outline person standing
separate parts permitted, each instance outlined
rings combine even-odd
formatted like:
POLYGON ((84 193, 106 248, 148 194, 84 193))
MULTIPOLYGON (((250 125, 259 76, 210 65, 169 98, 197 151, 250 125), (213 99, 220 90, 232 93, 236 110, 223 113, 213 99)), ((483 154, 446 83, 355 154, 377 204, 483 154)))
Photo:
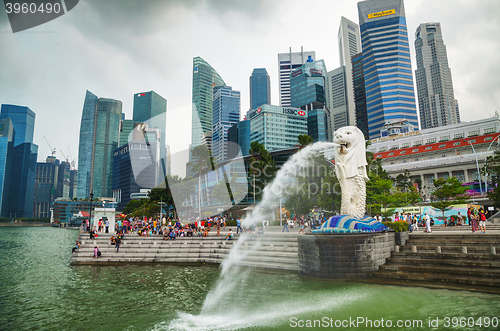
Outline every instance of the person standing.
POLYGON ((105 233, 109 233, 109 219, 106 218, 105 225, 105 233))
POLYGON ((429 233, 433 232, 431 230, 431 224, 430 217, 426 212, 425 217, 425 232, 429 233))
POLYGON ((241 225, 241 220, 239 216, 237 219, 237 234, 240 232, 242 232, 241 225))
POLYGON ((285 230, 286 228, 287 232, 289 232, 288 223, 288 222, 286 219, 284 222, 284 226, 282 232, 286 231, 285 230))

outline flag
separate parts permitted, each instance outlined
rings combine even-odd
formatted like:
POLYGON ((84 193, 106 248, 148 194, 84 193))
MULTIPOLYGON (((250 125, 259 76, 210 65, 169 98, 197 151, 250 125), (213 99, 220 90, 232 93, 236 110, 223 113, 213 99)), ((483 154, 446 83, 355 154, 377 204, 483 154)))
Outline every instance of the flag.
POLYGON ((455 149, 457 156, 459 156, 463 158, 463 156, 456 150, 455 149))

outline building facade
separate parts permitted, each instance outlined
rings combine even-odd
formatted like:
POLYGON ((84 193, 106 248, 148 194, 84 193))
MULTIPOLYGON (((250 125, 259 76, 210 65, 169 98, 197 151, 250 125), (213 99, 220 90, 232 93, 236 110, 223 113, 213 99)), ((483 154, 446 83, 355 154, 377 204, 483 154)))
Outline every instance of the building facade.
POLYGON ((35 190, 34 203, 34 218, 50 218, 51 214, 50 210, 56 197, 56 188, 58 180, 59 162, 54 156, 48 156, 45 162, 38 162, 37 166, 35 190))
POLYGON ((460 122, 460 117, 458 109, 458 102, 454 97, 454 93, 451 72, 448 63, 446 46, 444 45, 440 23, 423 23, 418 26, 415 33, 415 45, 417 65, 415 72, 420 116, 420 121, 422 129, 455 124, 460 122))
POLYGON ((0 120, 0 216, 6 216, 5 212, 8 208, 9 204, 9 193, 10 181, 12 177, 12 162, 11 158, 13 157, 14 131, 12 123, 10 118, 0 120))
POLYGON ((233 125, 228 131, 228 141, 233 144, 229 145, 228 154, 230 159, 238 156, 239 151, 240 149, 243 156, 249 155, 249 151, 251 147, 250 132, 250 121, 244 120, 233 125), (235 147, 238 146, 238 148, 235 147))
POLYGON ((408 38, 403 0, 370 0, 358 2, 358 9, 360 25, 367 110, 369 133, 370 139, 380 137, 380 131, 385 123, 405 119, 418 126, 417 112, 414 92, 413 79, 408 38))
POLYGON ((360 36, 359 25, 342 16, 341 18, 338 36, 339 52, 340 66, 345 68, 345 81, 347 117, 347 123, 351 126, 356 126, 356 120, 355 105, 352 66, 351 57, 361 52, 361 40, 360 36))
POLYGON ((300 52, 292 52, 291 47, 288 53, 282 53, 278 54, 278 64, 279 82, 279 86, 280 106, 285 107, 291 107, 290 90, 290 76, 292 72, 302 66, 306 62, 309 57, 314 61, 315 59, 315 51, 308 51, 304 52, 302 46, 300 52))
POLYGON ((122 146, 128 143, 130 138, 130 134, 131 134, 134 128, 134 120, 126 119, 124 118, 126 114, 122 113, 122 118, 120 122, 120 135, 119 146, 122 146))
POLYGON ((28 107, 22 106, 2 104, 0 114, 0 121, 9 118, 12 124, 13 132, 13 141, 11 154, 9 158, 10 166, 10 176, 4 184, 4 191, 8 197, 8 201, 3 209, 3 213, 5 217, 15 217, 32 218, 33 214, 35 183, 38 146, 33 143, 35 117, 35 113, 28 107))
POLYGON ((134 94, 133 117, 133 123, 146 123, 149 129, 156 129, 160 130, 160 165, 157 175, 157 181, 163 181, 168 172, 169 174, 166 146, 166 122, 167 100, 152 90, 148 92, 142 92, 134 94))
POLYGON ((229 86, 217 86, 213 90, 212 139, 212 156, 215 158, 216 162, 221 162, 228 158, 228 131, 230 127, 239 122, 240 118, 240 92, 234 90, 229 86))
POLYGON ((376 158, 380 158, 384 169, 394 178, 408 170, 414 182, 418 177, 422 182, 421 192, 429 198, 431 193, 434 189, 433 180, 440 178, 455 177, 460 181, 465 183, 482 181, 487 183, 477 169, 481 170, 487 157, 493 155, 495 147, 497 146, 500 133, 500 121, 499 117, 494 117, 476 121, 456 124, 441 127, 391 134, 385 137, 373 139, 367 150, 374 153, 376 158))
POLYGON ((193 60, 193 74, 192 97, 192 102, 193 106, 192 113, 192 128, 191 149, 202 144, 203 134, 212 132, 212 128, 213 87, 226 85, 223 79, 218 73, 210 64, 200 57, 195 57, 193 60))
POLYGON ((263 104, 271 104, 270 83, 270 76, 265 68, 255 68, 252 73, 249 80, 250 86, 250 109, 255 109, 259 106, 263 104))
POLYGON ((363 68, 362 53, 358 53, 353 56, 351 60, 352 64, 352 74, 354 94, 356 125, 363 133, 365 137, 365 139, 369 139, 368 119, 367 114, 366 98, 364 76, 363 72, 363 68))
POLYGON ((253 142, 255 141, 261 143, 269 151, 280 149, 292 148, 298 145, 298 136, 308 134, 307 122, 308 112, 298 108, 274 106, 270 105, 263 105, 258 108, 253 110, 249 110, 246 117, 250 124, 250 141, 253 142))
POLYGON ((103 98, 99 98, 87 90, 84 103, 80 131, 78 169, 78 174, 77 197, 83 199, 89 197, 91 192, 97 197, 112 197, 112 171, 113 151, 118 147, 119 137, 119 128, 122 111, 122 102, 117 100, 103 98))
POLYGON ((313 61, 310 56, 305 64, 292 72, 290 79, 290 94, 291 106, 295 108, 299 108, 308 112, 308 135, 312 137, 315 141, 327 141, 329 138, 329 111, 326 105, 325 82, 326 67, 323 60, 313 61))

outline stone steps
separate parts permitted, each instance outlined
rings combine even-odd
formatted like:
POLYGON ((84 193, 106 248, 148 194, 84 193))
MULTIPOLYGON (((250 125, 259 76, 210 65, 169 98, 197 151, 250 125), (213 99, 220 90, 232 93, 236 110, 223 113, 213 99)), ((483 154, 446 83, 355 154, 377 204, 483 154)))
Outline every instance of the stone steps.
POLYGON ((411 286, 429 286, 442 285, 446 288, 469 289, 486 292, 500 293, 500 255, 492 254, 496 252, 490 248, 500 249, 500 235, 459 234, 455 235, 434 233, 429 235, 411 234, 406 244, 398 252, 394 252, 384 265, 380 266, 379 271, 370 273, 370 281, 384 283, 404 284, 411 286), (436 249, 439 245, 441 252, 436 249), (466 252, 462 249, 466 246, 466 252))
MULTIPOLYGON (((72 264, 91 264, 96 265, 138 263, 161 263, 192 264, 205 263, 220 264, 229 254, 232 248, 241 236, 234 234, 234 240, 226 241, 222 232, 220 237, 213 236, 205 237, 183 237, 172 240, 165 240, 161 237, 156 236, 150 237, 140 237, 135 234, 126 234, 117 254, 115 246, 110 244, 111 234, 103 234, 91 241, 87 234, 80 238, 82 245, 79 251, 72 256, 72 264), (92 259, 94 246, 98 246, 102 254, 98 259, 92 259)), ((245 258, 237 264, 241 266, 272 269, 298 270, 298 246, 296 234, 266 234, 260 237, 250 235, 245 237, 245 241, 239 247, 245 258)))

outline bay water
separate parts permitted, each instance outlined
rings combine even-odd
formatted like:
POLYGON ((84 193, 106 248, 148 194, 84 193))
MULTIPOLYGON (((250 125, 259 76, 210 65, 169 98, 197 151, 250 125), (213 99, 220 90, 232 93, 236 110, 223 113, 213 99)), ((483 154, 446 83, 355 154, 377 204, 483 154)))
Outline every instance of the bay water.
POLYGON ((345 282, 321 281, 301 277, 297 273, 281 272, 268 272, 246 269, 233 275, 241 278, 241 282, 222 298, 217 311, 201 312, 208 292, 215 287, 220 274, 219 267, 201 264, 193 266, 151 265, 95 266, 70 266, 71 250, 77 238, 77 231, 50 227, 0 227, 0 330, 292 330, 296 329, 321 330, 500 330, 500 325, 494 326, 493 317, 500 318, 500 298, 495 295, 462 291, 434 290, 416 287, 404 287, 345 282), (422 323, 400 328, 396 326, 397 321, 422 321, 422 323), (452 317, 462 318, 467 323, 457 323, 454 328, 452 317), (489 327, 484 326, 485 318, 489 318, 489 327), (366 323, 352 324, 352 320, 362 321, 366 323), (428 323, 438 320, 437 327, 428 323), (477 324, 480 317, 482 325, 477 324), (387 326, 389 320, 393 325, 387 326))

